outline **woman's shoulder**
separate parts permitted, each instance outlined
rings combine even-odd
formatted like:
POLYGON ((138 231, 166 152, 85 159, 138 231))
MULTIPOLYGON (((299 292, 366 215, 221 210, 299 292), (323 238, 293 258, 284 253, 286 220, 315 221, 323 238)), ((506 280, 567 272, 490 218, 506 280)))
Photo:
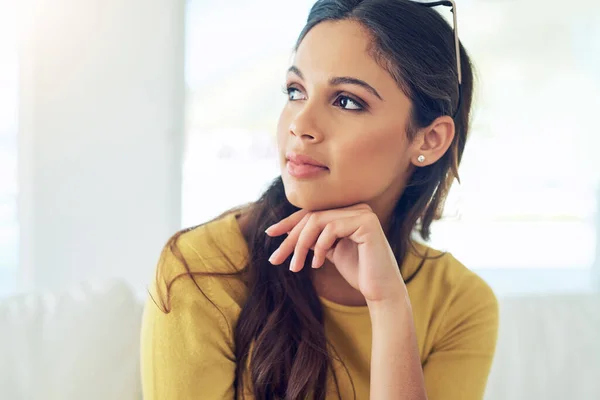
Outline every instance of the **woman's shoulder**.
POLYGON ((475 272, 471 270, 450 253, 437 250, 426 245, 420 244, 416 247, 420 255, 427 253, 427 257, 419 257, 423 262, 413 281, 407 287, 415 315, 418 328, 428 344, 426 355, 435 348, 439 349, 454 346, 480 346, 489 352, 493 352, 499 323, 499 307, 497 298, 488 283, 475 272))
POLYGON ((415 243, 415 249, 411 250, 412 264, 419 265, 418 271, 415 275, 415 285, 420 286, 426 286, 429 292, 446 301, 462 303, 466 306, 476 301, 486 303, 492 308, 497 306, 497 299, 492 289, 486 281, 456 258, 452 253, 436 249, 426 244, 420 243, 415 243))
POLYGON ((237 223, 236 215, 232 213, 195 227, 186 229, 172 236, 164 247, 162 256, 183 258, 192 272, 234 272, 230 269, 240 270, 243 266, 247 253, 247 247, 237 223))
POLYGON ((156 267, 153 288, 160 298, 168 302, 171 296, 193 298, 201 291, 205 294, 210 295, 212 302, 224 304, 241 301, 244 292, 240 273, 247 263, 248 249, 237 221, 239 214, 234 212, 225 215, 204 224, 178 232, 169 239, 163 248, 156 267))

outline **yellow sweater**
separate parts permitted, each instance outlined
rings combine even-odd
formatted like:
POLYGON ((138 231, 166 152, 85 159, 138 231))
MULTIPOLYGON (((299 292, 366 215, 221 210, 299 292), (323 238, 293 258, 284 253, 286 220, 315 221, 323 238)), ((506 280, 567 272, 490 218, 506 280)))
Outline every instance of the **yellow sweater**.
MULTIPOLYGON (((221 309, 223 315, 205 298, 191 278, 184 277, 175 281, 171 287, 170 314, 163 313, 149 296, 143 318, 141 349, 143 391, 145 400, 169 400, 188 399, 217 400, 234 398, 233 387, 235 362, 232 331, 246 296, 246 289, 241 280, 205 277, 195 279, 206 295, 221 309)), ((488 285, 448 253, 437 259, 427 260, 416 276, 407 286, 411 302, 426 385, 429 400, 471 400, 482 399, 496 344, 498 324, 498 307, 496 298, 488 285)), ((359 400, 369 399, 369 384, 371 341, 371 325, 367 307, 353 307, 336 304, 323 298, 326 334, 349 370, 359 400)), ((216 247, 225 253, 238 269, 243 267, 249 249, 233 213, 223 218, 187 232, 180 237, 178 246, 192 271, 231 272, 231 266, 216 247)), ((186 270, 166 248, 161 257, 162 264, 150 289, 153 298, 159 301, 166 292, 166 284, 186 270)), ((342 399, 353 399, 352 387, 346 373, 335 365, 342 399)), ((402 273, 411 275, 421 260, 411 252, 404 261, 402 273)), ((326 399, 338 399, 332 393, 326 399)), ((430 254, 439 255, 438 251, 430 250, 430 254)))

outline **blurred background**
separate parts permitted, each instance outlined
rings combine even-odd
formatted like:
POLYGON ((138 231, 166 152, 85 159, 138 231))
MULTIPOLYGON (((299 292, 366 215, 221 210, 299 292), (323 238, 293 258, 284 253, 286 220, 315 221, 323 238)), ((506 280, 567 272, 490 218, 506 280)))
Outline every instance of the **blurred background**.
MULTIPOLYGON (((130 308, 134 320, 164 242, 178 229, 199 224, 236 205, 256 199, 278 172, 273 138, 278 115, 287 97, 280 92, 293 47, 313 0, 169 0, 0 0, 0 326, 13 323, 0 364, 13 368, 25 350, 34 362, 53 340, 60 340, 62 330, 41 330, 35 354, 30 344, 15 345, 15 339, 30 331, 22 324, 15 328, 16 309, 34 309, 38 316, 51 312, 69 316, 94 314, 81 303, 92 294, 113 299, 111 311, 130 308), (60 301, 78 305, 61 314, 60 301)), ((471 134, 460 171, 463 184, 453 187, 443 220, 434 224, 431 246, 447 250, 485 279, 498 294, 505 314, 521 313, 507 317, 500 346, 508 352, 525 347, 523 336, 529 331, 529 346, 539 346, 538 352, 497 361, 507 369, 492 376, 490 398, 600 398, 600 388, 591 381, 600 375, 600 348, 593 338, 600 332, 597 294, 600 290, 600 139, 597 120, 600 103, 600 3, 590 0, 567 3, 544 0, 458 0, 459 36, 475 62, 479 80, 471 134), (547 373, 522 378, 536 364, 547 373), (579 397, 565 389, 570 381, 581 390, 579 397), (561 344, 554 357, 546 351, 561 344), (563 345, 577 342, 579 351, 563 345), (522 325, 538 318, 537 326, 522 325)), ((29 382, 51 381, 38 370, 38 375, 22 372, 19 385, 1 399, 30 398, 17 390, 33 390, 29 382)), ((72 356, 84 351, 84 338, 71 333, 72 356)), ((56 387, 42 398, 73 398, 56 387)), ((105 393, 103 398, 129 398, 124 388, 118 396, 105 393)), ((135 337, 136 325, 118 328, 135 337)), ((450 20, 450 11, 439 9, 450 20)))

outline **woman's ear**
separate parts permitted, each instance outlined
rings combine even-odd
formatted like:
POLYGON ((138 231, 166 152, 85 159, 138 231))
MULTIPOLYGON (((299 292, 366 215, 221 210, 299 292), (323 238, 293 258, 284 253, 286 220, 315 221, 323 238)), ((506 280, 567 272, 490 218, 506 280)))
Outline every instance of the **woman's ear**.
POLYGON ((411 146, 411 163, 418 167, 421 167, 433 164, 439 160, 446 152, 452 143, 455 135, 455 129, 454 120, 449 116, 440 116, 433 123, 419 131, 411 146))

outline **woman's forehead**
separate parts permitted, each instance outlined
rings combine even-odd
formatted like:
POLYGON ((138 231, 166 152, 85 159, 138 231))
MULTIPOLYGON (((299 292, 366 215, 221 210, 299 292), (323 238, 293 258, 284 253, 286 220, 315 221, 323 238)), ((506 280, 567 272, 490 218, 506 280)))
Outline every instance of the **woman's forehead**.
POLYGON ((401 101, 405 100, 404 94, 400 89, 396 81, 389 71, 382 66, 374 59, 372 49, 373 43, 371 33, 358 22, 349 20, 329 21, 320 23, 310 30, 299 45, 292 64, 301 71, 305 80, 316 84, 325 83, 333 78, 342 76, 351 77, 365 81, 376 89, 385 100, 396 98, 401 101))
POLYGON ((371 45, 371 38, 367 31, 357 22, 344 20, 332 22, 322 22, 311 29, 300 44, 294 58, 294 64, 300 68, 331 69, 337 73, 354 71, 363 73, 376 72, 380 69, 376 62, 369 55, 369 49, 371 45))

